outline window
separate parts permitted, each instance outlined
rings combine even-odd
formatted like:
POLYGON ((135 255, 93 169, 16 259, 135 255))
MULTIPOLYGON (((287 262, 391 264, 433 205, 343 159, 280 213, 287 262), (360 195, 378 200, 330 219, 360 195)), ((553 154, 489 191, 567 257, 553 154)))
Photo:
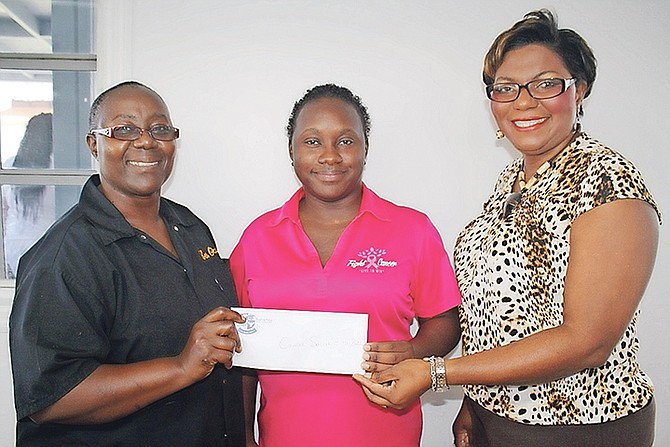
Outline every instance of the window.
POLYGON ((0 168, 2 248, 0 254, 3 267, 0 271, 0 279, 14 279, 18 258, 38 239, 51 224, 77 201, 82 185, 93 171, 94 161, 85 143, 84 137, 88 129, 88 113, 93 90, 93 75, 96 69, 96 57, 93 53, 93 0, 0 0, 0 168))

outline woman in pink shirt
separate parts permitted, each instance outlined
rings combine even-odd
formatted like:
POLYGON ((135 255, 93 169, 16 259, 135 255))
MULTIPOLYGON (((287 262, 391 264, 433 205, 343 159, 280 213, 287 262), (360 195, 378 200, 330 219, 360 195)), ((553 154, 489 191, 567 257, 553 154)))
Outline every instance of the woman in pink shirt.
MULTIPOLYGON (((404 359, 446 355, 458 342, 460 333, 456 308, 460 303, 460 296, 449 259, 439 234, 426 215, 410 208, 398 206, 378 196, 363 184, 362 177, 368 149, 369 115, 361 100, 346 88, 329 84, 313 87, 295 104, 288 124, 289 152, 296 175, 303 186, 282 206, 259 217, 246 229, 231 256, 231 267, 241 305, 250 307, 321 311, 366 313, 369 317, 368 341, 362 367, 369 372, 384 370, 404 359), (420 325, 414 338, 409 328, 415 318, 420 325)), ((254 446, 254 424, 257 380, 261 388, 261 405, 258 414, 261 447, 309 446, 419 446, 423 419, 419 402, 403 410, 378 407, 370 403, 351 376, 296 372, 250 371, 245 377, 245 401, 248 445, 254 446)))

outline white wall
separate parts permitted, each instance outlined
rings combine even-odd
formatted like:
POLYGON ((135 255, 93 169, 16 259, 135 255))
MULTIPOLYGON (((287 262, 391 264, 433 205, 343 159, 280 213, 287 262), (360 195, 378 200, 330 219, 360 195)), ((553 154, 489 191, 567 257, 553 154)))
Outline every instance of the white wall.
MULTIPOLYGON (((228 256, 244 227, 258 214, 281 204, 298 187, 290 167, 284 128, 293 103, 306 89, 320 83, 335 82, 349 87, 367 103, 372 119, 371 147, 364 181, 381 195, 428 213, 440 231, 450 254, 459 229, 473 217, 490 191, 497 173, 515 155, 507 143, 497 143, 481 81, 482 58, 496 35, 534 8, 549 7, 558 14, 559 25, 577 30, 589 41, 599 61, 599 75, 592 95, 585 104, 584 129, 636 162, 663 211, 670 216, 670 195, 666 171, 670 161, 666 135, 670 116, 670 91, 665 84, 670 68, 669 39, 670 4, 664 0, 614 3, 604 0, 484 1, 338 1, 126 0, 98 0, 99 89, 129 77, 149 84, 162 94, 171 108, 175 124, 182 129, 177 166, 164 194, 186 204, 210 224, 223 255, 228 256)), ((670 444, 670 419, 669 330, 664 317, 669 313, 670 279, 670 235, 667 224, 663 226, 655 273, 642 304, 643 313, 640 321, 641 365, 655 381, 658 410, 657 445, 670 444)), ((460 390, 452 390, 444 396, 427 395, 424 401, 425 415, 424 446, 450 445, 450 425, 459 406, 460 390)), ((11 387, 0 391, 11 397, 11 387)), ((8 400, 0 395, 1 406, 8 400)))

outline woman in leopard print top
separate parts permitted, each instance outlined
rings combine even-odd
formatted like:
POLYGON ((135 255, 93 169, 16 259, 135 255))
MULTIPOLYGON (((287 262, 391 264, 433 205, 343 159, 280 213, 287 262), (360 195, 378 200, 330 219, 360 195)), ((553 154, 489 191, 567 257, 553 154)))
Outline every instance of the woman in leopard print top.
MULTIPOLYGON (((649 446, 653 444, 655 412, 652 383, 637 364, 638 341, 636 337, 638 306, 652 271, 657 247, 660 214, 636 167, 618 153, 580 131, 578 119, 595 80, 596 60, 586 42, 572 30, 558 28, 550 11, 534 11, 497 38, 486 56, 483 75, 492 112, 500 130, 522 155, 503 170, 480 215, 470 222, 458 236, 454 256, 456 273, 462 298, 463 357, 445 360, 447 380, 452 384, 463 384, 466 397, 453 429, 457 446, 610 446, 622 445, 649 446)), ((414 359, 371 377, 378 383, 393 382, 392 386, 379 385, 359 377, 372 402, 401 408, 431 386, 430 365, 414 359)))

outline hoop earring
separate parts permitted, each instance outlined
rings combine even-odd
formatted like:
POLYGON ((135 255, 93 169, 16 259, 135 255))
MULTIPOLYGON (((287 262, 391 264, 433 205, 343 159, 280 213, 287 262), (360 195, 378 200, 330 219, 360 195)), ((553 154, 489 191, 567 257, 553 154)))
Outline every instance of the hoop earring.
POLYGON ((495 136, 497 140, 500 140, 504 138, 505 136, 503 132, 499 129, 497 129, 495 133, 495 136))

